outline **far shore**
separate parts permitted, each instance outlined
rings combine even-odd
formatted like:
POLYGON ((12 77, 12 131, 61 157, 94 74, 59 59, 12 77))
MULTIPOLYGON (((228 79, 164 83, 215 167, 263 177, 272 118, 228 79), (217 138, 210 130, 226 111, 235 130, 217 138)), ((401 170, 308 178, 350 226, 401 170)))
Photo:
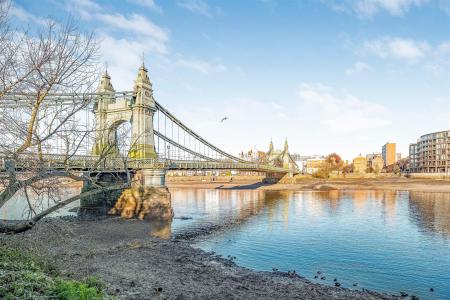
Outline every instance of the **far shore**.
POLYGON ((411 191, 434 192, 450 192, 450 179, 424 179, 400 177, 364 178, 346 178, 330 179, 304 178, 296 179, 294 183, 283 183, 283 181, 273 184, 267 184, 263 183, 261 178, 257 177, 253 178, 249 176, 241 178, 235 176, 231 181, 223 178, 216 181, 210 181, 202 177, 192 177, 167 178, 166 183, 169 188, 193 188, 216 189, 244 189, 267 190, 314 191, 343 190, 392 190, 411 191))

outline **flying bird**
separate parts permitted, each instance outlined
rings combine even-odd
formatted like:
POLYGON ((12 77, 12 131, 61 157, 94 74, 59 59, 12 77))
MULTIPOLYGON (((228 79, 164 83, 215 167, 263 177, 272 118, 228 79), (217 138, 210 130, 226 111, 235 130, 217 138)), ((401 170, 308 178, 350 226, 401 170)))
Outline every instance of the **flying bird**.
POLYGON ((226 120, 228 120, 228 117, 223 117, 220 122, 222 123, 226 120))

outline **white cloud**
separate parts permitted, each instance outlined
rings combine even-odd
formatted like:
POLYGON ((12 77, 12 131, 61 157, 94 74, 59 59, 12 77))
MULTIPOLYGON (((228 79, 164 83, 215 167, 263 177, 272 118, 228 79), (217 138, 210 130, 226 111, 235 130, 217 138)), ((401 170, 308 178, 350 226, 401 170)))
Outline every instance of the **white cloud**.
MULTIPOLYGON (((345 92, 340 92, 330 87, 323 85, 302 84, 291 98, 278 99, 245 97, 223 97, 221 101, 207 101, 187 106, 183 103, 175 104, 169 108, 174 114, 209 141, 221 148, 236 154, 240 151, 255 147, 261 150, 267 150, 270 138, 274 138, 275 147, 281 148, 286 136, 293 152, 307 154, 336 152, 350 159, 354 157, 359 153, 369 153, 378 149, 386 139, 386 131, 392 123, 391 119, 392 115, 388 109, 382 105, 364 100, 345 92), (226 115, 229 119, 221 124, 220 119, 226 115)), ((194 93, 183 90, 187 98, 192 97, 198 99, 198 90, 194 93)))
POLYGON ((450 1, 446 0, 440 0, 439 3, 440 9, 449 16, 450 16, 450 1))
MULTIPOLYGON (((108 71, 111 75, 114 88, 118 91, 125 90, 131 90, 133 86, 133 82, 137 75, 138 69, 142 62, 142 58, 141 57, 143 53, 152 53, 154 54, 145 60, 150 61, 157 55, 158 60, 162 60, 162 56, 159 55, 165 53, 165 49, 161 49, 161 44, 151 38, 135 39, 117 38, 101 32, 100 37, 101 41, 100 50, 103 54, 103 58, 108 65, 108 71)), ((151 75, 151 68, 150 70, 150 77, 151 75)))
POLYGON ((354 13, 359 17, 364 19, 371 18, 377 14, 384 11, 394 16, 402 16, 406 14, 412 7, 419 7, 430 1, 428 0, 343 0, 336 1, 330 0, 322 0, 321 2, 326 5, 330 7, 335 11, 341 13, 354 13))
POLYGON ((429 54, 431 50, 430 46, 427 42, 421 41, 416 41, 411 39, 397 38, 385 37, 379 39, 367 41, 365 42, 363 47, 366 52, 377 56, 381 58, 393 58, 402 59, 410 61, 415 61, 429 54))
MULTIPOLYGON (((435 76, 443 75, 450 64, 450 41, 444 41, 438 44, 433 45, 425 41, 419 41, 411 39, 394 37, 383 37, 381 38, 367 41, 362 45, 362 50, 356 52, 359 54, 369 54, 384 59, 391 59, 405 62, 420 66, 427 72, 435 76)), ((346 70, 351 73, 352 70, 346 70)))
POLYGON ((154 38, 157 40, 164 42, 168 40, 168 34, 166 30, 156 25, 144 16, 137 14, 133 14, 125 16, 121 14, 97 14, 96 17, 99 20, 113 27, 125 30, 128 30, 136 34, 154 38))
POLYGON ((157 3, 153 0, 127 0, 129 1, 136 4, 149 8, 154 11, 160 13, 162 13, 162 8, 156 4, 157 3))
POLYGON ((65 6, 66 10, 73 13, 77 13, 81 18, 85 20, 89 20, 93 18, 94 14, 99 11, 103 9, 102 8, 99 4, 94 1, 90 0, 73 0, 66 2, 65 6))
POLYGON ((38 16, 35 16, 16 4, 15 4, 13 5, 12 5, 10 10, 11 16, 12 16, 23 22, 31 22, 35 23, 39 25, 43 25, 50 21, 46 19, 38 16))
POLYGON ((212 15, 211 10, 208 4, 205 2, 201 0, 180 0, 176 3, 181 7, 188 10, 193 13, 203 15, 209 17, 213 16, 212 15))
POLYGON ((360 73, 371 70, 371 67, 367 64, 363 62, 357 61, 353 66, 349 68, 345 71, 346 75, 351 76, 355 74, 360 73))
POLYGON ((362 100, 348 93, 340 93, 329 87, 322 85, 317 85, 301 84, 299 91, 299 96, 305 109, 311 111, 315 111, 314 116, 318 122, 322 122, 326 126, 328 130, 340 133, 350 133, 380 128, 388 126, 392 122, 386 117, 389 113, 386 107, 379 104, 362 100))
POLYGON ((178 59, 176 62, 178 65, 192 69, 204 74, 209 74, 215 72, 222 72, 227 71, 227 67, 224 65, 220 63, 212 63, 204 60, 194 59, 178 59))

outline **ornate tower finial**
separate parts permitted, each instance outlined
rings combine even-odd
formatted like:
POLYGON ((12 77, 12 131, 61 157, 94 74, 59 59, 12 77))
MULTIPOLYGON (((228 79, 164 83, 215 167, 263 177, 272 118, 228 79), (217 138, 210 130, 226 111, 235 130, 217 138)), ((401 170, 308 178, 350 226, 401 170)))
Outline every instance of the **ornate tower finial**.
POLYGON ((105 71, 101 76, 99 85, 97 89, 97 92, 100 93, 115 93, 115 91, 113 87, 111 82, 111 78, 108 73, 107 71, 107 67, 106 65, 105 71))
POLYGON ((286 137, 284 145, 284 151, 286 151, 287 153, 288 149, 288 142, 287 137, 286 137))
POLYGON ((145 66, 145 56, 143 51, 142 53, 141 59, 142 61, 141 68, 146 69, 145 66))
POLYGON ((273 141, 271 137, 269 148, 269 153, 273 152, 274 148, 273 141))
POLYGON ((134 88, 135 92, 142 88, 151 92, 153 91, 152 88, 152 84, 148 76, 148 71, 143 62, 140 68, 139 67, 138 75, 135 81, 135 85, 134 88))

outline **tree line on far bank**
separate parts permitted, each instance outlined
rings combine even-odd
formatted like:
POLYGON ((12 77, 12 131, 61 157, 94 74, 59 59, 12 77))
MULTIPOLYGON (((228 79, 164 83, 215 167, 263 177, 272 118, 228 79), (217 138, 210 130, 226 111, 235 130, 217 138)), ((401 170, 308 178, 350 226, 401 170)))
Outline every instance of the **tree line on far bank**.
MULTIPOLYGON (((361 170, 356 170, 354 163, 348 163, 341 158, 341 156, 333 152, 327 156, 323 162, 318 166, 317 170, 312 175, 313 177, 320 178, 328 178, 332 176, 341 177, 346 177, 347 174, 353 174, 357 173, 361 175, 370 174, 379 175, 383 173, 386 174, 390 174, 399 175, 407 169, 408 159, 402 159, 391 165, 382 167, 377 165, 372 166, 367 164, 363 169, 363 173, 361 170)), ((366 161, 365 157, 363 161, 366 161)))

